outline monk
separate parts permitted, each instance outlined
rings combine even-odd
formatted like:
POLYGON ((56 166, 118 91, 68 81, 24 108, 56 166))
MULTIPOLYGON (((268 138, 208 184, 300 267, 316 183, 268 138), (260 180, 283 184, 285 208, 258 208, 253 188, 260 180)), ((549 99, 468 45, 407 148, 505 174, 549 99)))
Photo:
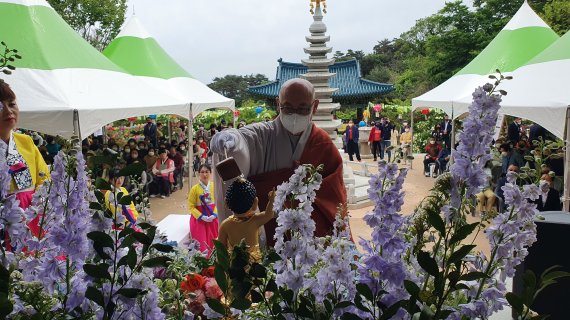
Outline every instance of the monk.
MULTIPOLYGON (((244 176, 255 185, 259 202, 259 211, 265 211, 268 201, 268 193, 289 178, 300 164, 324 165, 322 185, 316 196, 312 218, 316 224, 315 235, 320 237, 332 234, 333 224, 338 205, 346 203, 346 192, 343 180, 343 168, 341 155, 326 132, 312 124, 312 118, 317 110, 319 103, 315 98, 315 90, 311 83, 302 79, 292 79, 282 85, 277 101, 278 117, 272 121, 253 124, 237 129, 228 129, 218 133, 211 140, 211 150, 218 155, 226 155, 234 157, 244 176)), ((273 247, 275 240, 276 218, 264 225, 268 246, 273 247)), ((232 214, 225 210, 222 197, 217 198, 220 219, 223 220, 232 214)), ((223 188, 224 184, 220 180, 219 175, 216 175, 216 188, 223 188)), ((217 194, 225 194, 225 190, 216 190, 217 194)))

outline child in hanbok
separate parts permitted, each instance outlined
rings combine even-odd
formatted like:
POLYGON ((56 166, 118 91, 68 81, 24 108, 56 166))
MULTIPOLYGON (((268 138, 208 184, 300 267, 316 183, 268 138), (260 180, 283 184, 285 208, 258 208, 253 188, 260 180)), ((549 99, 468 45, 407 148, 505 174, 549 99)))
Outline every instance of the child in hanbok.
POLYGON ((201 252, 209 251, 211 254, 213 246, 213 242, 218 236, 218 218, 214 195, 214 183, 210 181, 211 169, 210 165, 202 164, 199 168, 199 182, 191 188, 188 199, 191 216, 190 219, 190 232, 191 238, 199 242, 201 252))
POLYGON ((111 184, 112 190, 107 190, 105 193, 105 203, 107 208, 115 215, 116 215, 114 228, 119 229, 123 229, 118 224, 122 222, 125 228, 131 228, 136 229, 137 220, 139 215, 133 202, 131 201, 129 205, 120 204, 117 195, 122 192, 122 197, 128 196, 129 194, 126 188, 122 187, 124 180, 124 176, 119 176, 119 169, 112 169, 109 173, 109 183, 111 184), (124 222, 120 220, 119 215, 124 216, 124 222))

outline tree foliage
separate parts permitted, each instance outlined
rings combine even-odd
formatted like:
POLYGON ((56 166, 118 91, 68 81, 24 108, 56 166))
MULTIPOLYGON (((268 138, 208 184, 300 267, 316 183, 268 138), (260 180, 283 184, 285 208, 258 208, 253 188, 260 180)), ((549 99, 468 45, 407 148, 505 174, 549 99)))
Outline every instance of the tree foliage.
MULTIPOLYGON (((395 84, 396 90, 377 101, 398 104, 409 104, 411 99, 418 96, 442 83, 464 67, 488 45, 518 10, 522 4, 523 0, 506 1, 502 0, 474 0, 471 7, 463 1, 448 2, 440 11, 428 17, 418 20, 415 25, 397 38, 380 40, 371 52, 363 55, 361 51, 348 50, 347 54, 337 51, 334 56, 339 61, 355 58, 360 61, 362 74, 367 79, 379 82, 395 84)), ((531 6, 558 34, 564 34, 570 27, 570 0, 529 0, 531 6)))
POLYGON ((85 39, 93 45, 97 49, 101 51, 112 41, 119 32, 121 27, 125 20, 125 16, 127 8, 127 0, 48 0, 49 4, 60 14, 65 21, 85 39))
POLYGON ((247 92, 248 87, 264 84, 270 80, 264 75, 260 74, 252 75, 245 75, 247 76, 235 75, 227 75, 223 77, 217 77, 213 79, 213 82, 208 85, 210 88, 227 97, 235 100, 236 106, 239 107, 247 100, 254 100, 254 98, 251 94, 247 92))

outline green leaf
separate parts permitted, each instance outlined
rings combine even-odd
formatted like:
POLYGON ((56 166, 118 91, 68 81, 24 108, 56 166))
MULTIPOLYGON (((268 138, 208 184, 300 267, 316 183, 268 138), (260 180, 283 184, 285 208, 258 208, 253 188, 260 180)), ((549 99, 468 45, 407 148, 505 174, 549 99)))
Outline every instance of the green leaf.
POLYGON ((251 298, 253 303, 260 303, 264 301, 264 297, 261 293, 256 290, 253 290, 249 293, 251 294, 251 298))
POLYGON ((146 260, 142 263, 143 268, 144 267, 150 268, 161 267, 167 267, 169 262, 173 261, 170 257, 164 256, 159 256, 157 257, 150 258, 146 260))
POLYGON ((362 318, 354 314, 350 313, 345 313, 341 316, 341 320, 362 320, 362 318))
POLYGON ((356 295, 355 298, 354 303, 355 301, 355 306, 359 309, 365 312, 371 313, 371 310, 363 304, 363 299, 362 295, 358 294, 360 295, 356 295))
POLYGON ((265 256, 265 259, 264 264, 267 265, 272 264, 281 260, 281 257, 276 252, 272 250, 265 256))
POLYGON ((268 282, 266 287, 265 290, 270 292, 274 292, 274 293, 278 291, 278 288, 276 283, 274 279, 270 279, 268 282))
POLYGON ((102 263, 97 265, 93 264, 84 264, 83 269, 87 275, 97 279, 104 279, 111 280, 112 278, 108 270, 109 266, 109 265, 102 263))
POLYGON ((354 305, 353 302, 349 301, 341 301, 335 305, 335 309, 343 309, 354 305))
POLYGON ((150 246, 160 252, 167 253, 174 251, 174 247, 170 245, 156 243, 150 246))
POLYGON ((100 190, 111 190, 112 188, 110 184, 108 182, 101 178, 97 178, 95 183, 95 187, 100 190))
POLYGON ((522 297, 522 301, 525 305, 530 306, 532 305, 534 298, 536 290, 537 282, 536 276, 532 270, 526 270, 526 271, 523 275, 523 279, 524 289, 522 297))
POLYGON ((6 319, 9 314, 12 313, 13 309, 13 305, 9 298, 8 299, 8 295, 3 293, 4 294, 0 294, 0 319, 6 319))
POLYGON ((401 301, 398 301, 385 310, 384 311, 382 315, 379 319, 380 320, 387 320, 392 319, 401 307, 401 301))
POLYGON ((217 261, 221 268, 226 271, 229 269, 230 265, 230 261, 228 252, 226 248, 222 243, 217 240, 214 240, 214 244, 216 249, 216 255, 217 261))
POLYGON ((124 238, 122 242, 121 243, 120 248, 122 248, 131 247, 136 241, 134 234, 137 234, 135 233, 137 232, 133 233, 124 238))
POLYGON ((98 201, 98 203, 103 204, 105 203, 105 199, 104 194, 100 191, 102 190, 96 189, 94 192, 96 197, 98 201))
POLYGON ((87 237, 92 240, 93 240, 95 244, 104 247, 114 248, 114 242, 111 236, 104 232, 98 231, 94 231, 89 233, 88 232, 87 237))
POLYGON ((217 283, 220 288, 224 293, 227 292, 228 288, 228 282, 226 274, 223 268, 222 269, 218 262, 215 266, 214 271, 214 275, 217 283))
POLYGON ((125 228, 119 232, 119 238, 124 238, 129 235, 135 232, 132 228, 125 228))
POLYGON ((549 273, 547 273, 544 277, 543 275, 542 281, 544 282, 552 280, 560 279, 561 278, 570 277, 570 273, 562 271, 553 271, 549 273))
POLYGON ((97 202, 91 202, 89 205, 89 209, 101 211, 105 210, 101 204, 97 202))
POLYGON ((243 298, 237 298, 233 300, 230 306, 238 310, 243 311, 247 310, 251 307, 251 303, 252 304, 250 300, 243 298))
POLYGON ((369 301, 373 302, 374 298, 373 292, 372 291, 368 286, 368 285, 361 283, 357 283, 356 286, 357 292, 369 301))
POLYGON ((482 272, 471 272, 461 276, 459 279, 459 281, 473 281, 485 278, 489 278, 490 277, 486 274, 482 272))
POLYGON ((85 297, 102 307, 105 308, 104 296, 103 295, 99 290, 91 286, 89 287, 88 287, 85 293, 85 297))
POLYGON ((132 234, 132 235, 136 240, 142 244, 151 246, 150 245, 152 244, 152 239, 147 236, 146 234, 140 232, 136 232, 132 234))
POLYGON ((513 309, 514 310, 515 310, 518 315, 522 315, 524 310, 524 306, 521 298, 511 292, 506 293, 506 298, 509 303, 513 309))
POLYGON ((131 203, 133 201, 131 196, 129 195, 123 195, 125 196, 121 197, 119 201, 117 202, 121 205, 129 206, 131 203))
POLYGON ((214 311, 224 316, 226 315, 226 311, 224 306, 223 305, 219 300, 213 299, 207 299, 207 303, 210 308, 214 311))
POLYGON ((280 289, 280 293, 284 300, 289 304, 291 304, 293 301, 294 294, 292 290, 288 289, 280 289))
POLYGON ((476 247, 476 245, 464 245, 466 246, 462 246, 457 250, 451 254, 448 260, 448 264, 453 264, 460 261, 476 247))
POLYGON ((132 271, 135 267, 137 263, 138 257, 136 253, 136 251, 134 247, 129 247, 129 249, 126 258, 127 256, 127 264, 132 271))
POLYGON ((440 234, 443 237, 445 237, 446 232, 445 228, 445 224, 441 216, 436 212, 431 210, 428 212, 428 216, 427 219, 430 225, 434 227, 440 234))
POLYGON ((130 165, 129 165, 119 171, 119 176, 139 176, 143 173, 142 172, 146 170, 146 165, 142 163, 135 163, 130 165))
POLYGON ((417 284, 409 280, 404 280, 404 286, 407 292, 410 294, 412 298, 417 299, 419 296, 421 290, 420 289, 417 285, 417 284))
POLYGON ((439 273, 439 269, 437 263, 433 257, 431 257, 429 253, 424 251, 420 251, 417 255, 417 259, 420 266, 429 274, 433 276, 437 276, 439 273))
POLYGON ((140 222, 142 223, 138 223, 138 225, 141 229, 145 230, 154 226, 150 224, 145 222, 140 222))
POLYGON ((449 241, 450 246, 460 242, 472 234, 479 224, 478 221, 477 223, 469 224, 463 226, 459 228, 451 238, 449 241))
POLYGON ((145 291, 141 289, 131 288, 122 288, 118 290, 117 293, 125 297, 132 299, 136 298, 139 296, 143 295, 145 291))
POLYGON ((249 273, 252 277, 256 278, 260 278, 263 279, 267 277, 267 272, 265 267, 257 263, 255 263, 251 265, 251 268, 249 273))

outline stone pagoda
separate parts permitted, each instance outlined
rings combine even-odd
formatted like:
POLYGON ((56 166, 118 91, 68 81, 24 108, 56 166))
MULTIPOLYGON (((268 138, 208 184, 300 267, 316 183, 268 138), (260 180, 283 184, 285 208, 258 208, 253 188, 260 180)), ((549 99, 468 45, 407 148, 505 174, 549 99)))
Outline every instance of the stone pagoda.
POLYGON ((340 103, 333 103, 332 95, 339 89, 329 87, 329 79, 337 74, 329 72, 329 67, 334 64, 335 60, 327 57, 327 54, 332 52, 332 48, 326 46, 331 37, 326 35, 327 28, 323 20, 323 10, 326 14, 326 7, 325 0, 311 0, 311 11, 314 21, 309 28, 311 35, 306 37, 307 42, 311 43, 309 47, 304 48, 305 53, 309 54, 309 58, 302 60, 303 65, 308 68, 308 72, 304 74, 300 74, 300 77, 309 81, 314 85, 315 89, 316 97, 320 102, 317 112, 313 117, 313 122, 328 133, 332 139, 336 139, 336 133, 334 130, 340 126, 341 120, 334 120, 332 113, 336 110, 340 109, 340 103))

